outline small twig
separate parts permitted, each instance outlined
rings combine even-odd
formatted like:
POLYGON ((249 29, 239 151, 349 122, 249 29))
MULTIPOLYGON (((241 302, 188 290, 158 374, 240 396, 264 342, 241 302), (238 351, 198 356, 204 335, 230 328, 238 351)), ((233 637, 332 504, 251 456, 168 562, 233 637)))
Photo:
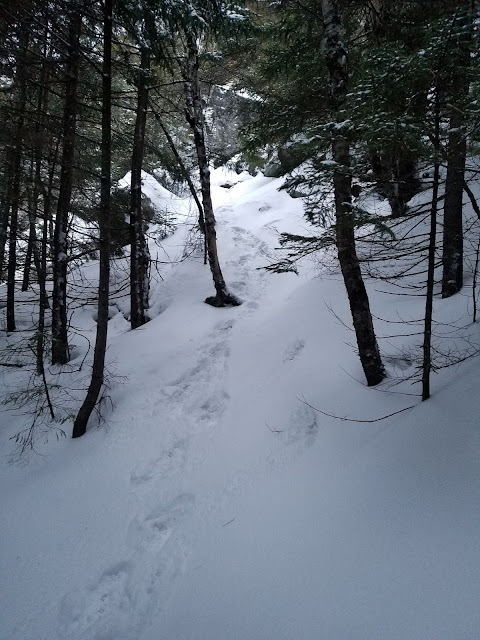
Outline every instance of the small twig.
POLYGON ((222 527, 224 527, 230 524, 237 519, 236 518, 235 516, 234 518, 233 518, 229 521, 223 524, 222 523, 222 527))
POLYGON ((338 420, 350 422, 365 423, 373 423, 381 421, 393 416, 401 413, 413 408, 418 405, 412 405, 408 407, 404 408, 400 410, 378 418, 372 419, 353 419, 328 413, 317 408, 313 406, 304 399, 298 398, 299 402, 300 401, 312 409, 324 415, 338 420))
POLYGON ((273 433, 280 433, 284 430, 272 429, 267 422, 265 422, 265 424, 269 430, 273 433))
POLYGON ((480 239, 479 239, 476 250, 476 257, 474 270, 473 275, 472 289, 473 305, 473 323, 475 323, 477 319, 477 309, 476 292, 478 271, 479 267, 480 253, 480 239))

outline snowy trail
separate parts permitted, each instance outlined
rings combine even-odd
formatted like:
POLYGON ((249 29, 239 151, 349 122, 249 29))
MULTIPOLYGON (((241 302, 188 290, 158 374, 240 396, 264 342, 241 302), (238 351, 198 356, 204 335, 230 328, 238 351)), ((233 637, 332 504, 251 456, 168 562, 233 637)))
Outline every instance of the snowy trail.
MULTIPOLYGON (((227 206, 218 209, 220 245, 234 255, 225 261, 225 273, 229 275, 229 286, 245 301, 239 309, 212 310, 204 306, 199 309, 199 315, 205 316, 202 334, 190 339, 174 354, 165 354, 161 328, 164 323, 176 324, 168 315, 176 313, 173 302, 157 320, 158 344, 151 345, 151 333, 140 357, 152 379, 146 384, 145 378, 135 389, 130 388, 124 412, 121 400, 115 400, 115 413, 125 413, 125 420, 119 420, 113 415, 112 431, 131 430, 132 419, 137 413, 152 424, 152 457, 134 464, 130 474, 130 491, 136 505, 136 511, 127 527, 125 539, 125 553, 112 564, 104 568, 98 578, 81 594, 68 594, 63 598, 60 613, 60 636, 81 640, 125 638, 137 638, 154 611, 165 607, 169 593, 182 572, 184 563, 197 534, 187 524, 193 521, 197 529, 217 511, 220 498, 210 491, 196 488, 189 479, 208 461, 212 442, 222 428, 222 419, 229 406, 229 363, 233 332, 236 325, 246 321, 257 310, 266 286, 266 274, 254 268, 263 264, 267 247, 263 241, 243 227, 229 225, 232 209, 227 206), (178 374, 168 377, 168 371, 161 374, 159 364, 166 359, 179 362, 178 374), (156 437, 160 449, 155 451, 154 424, 161 428, 156 437)), ((197 298, 203 282, 201 278, 198 289, 191 288, 197 298)), ((143 340, 134 339, 136 349, 143 340)), ((195 301, 182 300, 180 311, 186 303, 195 301)), ((186 265, 189 280, 193 274, 186 265)))
MULTIPOLYGON (((477 595, 480 591, 478 541, 479 454, 478 408, 471 403, 478 385, 477 363, 466 364, 466 376, 456 381, 445 371, 442 394, 415 410, 376 424, 340 423, 317 413, 301 399, 341 416, 372 418, 404 408, 412 399, 364 388, 349 332, 328 309, 348 320, 348 304, 335 276, 312 278, 312 263, 299 275, 274 276, 261 269, 274 254, 275 230, 303 232, 302 203, 276 191, 279 181, 242 175, 233 189, 221 189, 222 172, 213 175, 220 257, 227 284, 244 302, 239 308, 213 309, 202 302, 213 290, 210 273, 199 253, 180 263, 165 266, 162 280, 151 293, 156 316, 144 328, 131 332, 120 310, 113 318, 108 356, 113 410, 107 413, 108 428, 90 430, 84 439, 61 441, 45 460, 37 460, 27 469, 2 468, 3 510, 10 515, 2 525, 2 595, 1 640, 346 640, 451 640, 456 637, 474 640, 480 625, 477 595), (126 376, 121 385, 114 376, 126 376)), ((165 242, 165 250, 172 258, 180 252, 185 230, 165 242)), ((152 182, 147 185, 154 197, 168 201, 168 194, 152 182)), ((82 317, 86 327, 91 325, 91 310, 82 317)), ((388 316, 389 296, 382 312, 388 316)))

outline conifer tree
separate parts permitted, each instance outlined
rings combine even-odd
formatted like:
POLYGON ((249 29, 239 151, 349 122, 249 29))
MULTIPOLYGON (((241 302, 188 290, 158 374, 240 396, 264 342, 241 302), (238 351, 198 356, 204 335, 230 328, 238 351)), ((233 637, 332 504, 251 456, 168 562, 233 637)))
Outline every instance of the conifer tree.
POLYGON ((240 304, 239 300, 228 291, 221 269, 218 255, 215 225, 216 225, 210 189, 210 173, 206 139, 203 107, 198 78, 199 64, 197 37, 193 30, 188 25, 185 30, 186 44, 185 64, 183 68, 185 87, 186 117, 193 133, 200 177, 205 240, 208 258, 216 292, 215 296, 207 297, 205 301, 215 307, 236 306, 240 304))
POLYGON ((11 163, 8 168, 11 183, 5 215, 8 219, 8 208, 10 213, 9 226, 9 243, 7 277, 7 305, 6 309, 7 331, 15 331, 16 327, 15 314, 15 294, 17 261, 18 219, 22 193, 22 168, 23 144, 27 89, 28 42, 30 37, 28 19, 24 18, 18 25, 18 46, 16 60, 16 69, 15 80, 16 88, 14 142, 10 157, 11 163))
POLYGON ((73 0, 68 9, 68 24, 67 59, 65 69, 65 92, 63 114, 63 132, 60 181, 56 215, 53 248, 53 286, 52 309, 52 364, 65 364, 69 359, 67 303, 68 229, 68 221, 70 212, 74 174, 74 159, 76 139, 77 105, 78 98, 77 94, 79 78, 80 46, 80 40, 82 21, 82 14, 81 5, 77 0, 73 0))
POLYGON ((474 2, 463 0, 452 18, 451 32, 449 38, 448 64, 450 73, 447 74, 446 98, 449 126, 447 149, 447 171, 445 185, 442 264, 443 262, 442 287, 442 297, 447 298, 459 291, 463 284, 463 198, 467 144, 467 138, 465 130, 467 104, 470 82, 470 60, 473 43, 472 32, 474 17, 474 2))
POLYGON ((97 328, 91 381, 84 401, 74 422, 72 437, 75 438, 84 435, 90 416, 96 405, 104 380, 105 356, 107 344, 109 300, 110 268, 110 218, 111 196, 111 131, 112 89, 112 44, 113 22, 113 0, 103 0, 103 54, 102 77, 102 132, 101 155, 101 178, 99 219, 100 245, 97 328))
MULTIPOLYGON (((376 340, 368 297, 356 252, 352 206, 350 160, 350 151, 347 132, 342 131, 342 125, 338 122, 332 138, 332 157, 335 164, 333 178, 335 198, 336 222, 336 241, 339 261, 349 301, 361 363, 369 386, 375 385, 381 382, 385 376, 385 372, 376 340)), ((346 98, 348 78, 348 56, 336 0, 322 0, 322 12, 325 32, 324 41, 324 49, 329 78, 330 101, 333 114, 338 120, 346 98)))
POLYGON ((132 330, 147 322, 148 296, 149 290, 148 269, 150 260, 147 242, 145 237, 142 207, 142 172, 148 104, 148 87, 151 56, 149 51, 144 46, 140 52, 140 65, 137 75, 137 101, 135 127, 131 165, 130 214, 130 243, 131 247, 130 270, 130 292, 131 308, 130 319, 132 330))

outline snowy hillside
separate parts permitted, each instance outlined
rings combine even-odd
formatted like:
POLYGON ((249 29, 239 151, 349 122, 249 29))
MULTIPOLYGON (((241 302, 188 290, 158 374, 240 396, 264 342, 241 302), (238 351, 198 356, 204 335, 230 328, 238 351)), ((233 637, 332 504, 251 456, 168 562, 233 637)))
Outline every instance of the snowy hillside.
MULTIPOLYGON (((397 370, 413 374, 415 363, 398 357, 398 344, 385 338, 380 345, 388 360, 390 378, 376 389, 366 388, 351 334, 348 301, 337 271, 323 268, 313 259, 302 264, 298 274, 273 274, 259 268, 277 258, 277 232, 306 233, 301 201, 277 190, 282 180, 216 170, 212 175, 220 258, 229 288, 244 301, 240 307, 215 309, 202 302, 214 289, 200 251, 183 250, 195 212, 189 199, 173 198, 151 178, 144 189, 153 203, 176 212, 179 230, 159 247, 151 244, 161 275, 152 291, 152 321, 132 333, 123 314, 125 301, 119 296, 112 308, 108 362, 111 404, 104 408, 105 425, 76 440, 51 438, 25 466, 7 464, 12 435, 25 425, 25 416, 1 412, 0 640, 475 640, 480 638, 480 460, 479 361, 474 358, 433 376, 431 400, 420 403, 418 384, 391 385, 397 370)), ((386 284, 371 283, 373 313, 385 320, 423 317, 423 297, 392 297, 386 284)), ((468 325, 469 292, 435 304, 436 319, 468 325)), ((94 306, 76 309, 73 324, 92 341, 94 306)), ((23 374, 9 367, 0 373, 7 393, 11 393, 23 374)), ((86 352, 85 340, 78 337, 74 363, 80 364, 86 352)), ((81 279, 95 281, 95 262, 82 269, 81 279)), ((386 321, 377 321, 381 336, 393 332, 386 321)), ((410 348, 420 340, 409 335, 403 342, 410 348)))

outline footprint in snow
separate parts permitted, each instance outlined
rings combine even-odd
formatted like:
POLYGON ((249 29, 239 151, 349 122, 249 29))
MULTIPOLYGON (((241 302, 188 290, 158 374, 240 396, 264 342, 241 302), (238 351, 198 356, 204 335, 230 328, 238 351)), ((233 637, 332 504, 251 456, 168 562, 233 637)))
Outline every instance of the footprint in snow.
POLYGON ((201 412, 198 418, 203 421, 212 421, 212 419, 220 417, 224 411, 226 404, 230 398, 229 394, 225 392, 220 392, 215 394, 211 394, 203 403, 200 407, 201 412))
POLYGON ((160 504, 145 515, 134 518, 131 523, 128 530, 127 539, 130 545, 140 551, 160 551, 169 539, 178 524, 187 514, 193 510, 195 503, 195 498, 192 494, 186 493, 178 496, 174 499, 166 504, 160 504))
POLYGON ((141 463, 137 465, 130 475, 130 484, 133 486, 138 486, 146 484, 152 481, 156 478, 167 474, 171 475, 176 471, 180 471, 184 466, 186 450, 187 446, 186 441, 181 439, 177 441, 171 449, 165 451, 159 456, 145 463, 141 463))
POLYGON ((63 599, 60 606, 59 621, 65 638, 73 637, 80 640, 114 640, 120 636, 125 623, 126 613, 131 605, 129 592, 127 586, 129 575, 133 566, 125 560, 112 566, 102 573, 100 577, 87 591, 83 596, 77 593, 67 594, 63 599))
POLYGON ((305 341, 302 339, 298 339, 289 344, 285 350, 283 357, 283 361, 284 363, 295 360, 303 350, 305 346, 305 341))
POLYGON ((286 430, 288 444, 303 443, 308 447, 313 445, 318 432, 317 413, 310 407, 304 404, 299 404, 292 412, 289 419, 288 429, 286 430))
POLYGON ((59 637, 71 640, 129 640, 138 637, 148 619, 148 612, 157 608, 178 574, 182 572, 186 551, 175 533, 177 528, 194 507, 195 499, 193 495, 185 493, 168 502, 160 504, 144 516, 135 518, 130 524, 127 536, 127 543, 131 551, 129 558, 111 566, 87 589, 82 592, 74 591, 65 595, 61 603, 58 620, 60 629, 59 637))
POLYGON ((231 319, 227 320, 224 320, 216 324, 213 329, 213 334, 214 334, 218 331, 225 331, 230 329, 234 326, 235 322, 235 319, 231 319))

